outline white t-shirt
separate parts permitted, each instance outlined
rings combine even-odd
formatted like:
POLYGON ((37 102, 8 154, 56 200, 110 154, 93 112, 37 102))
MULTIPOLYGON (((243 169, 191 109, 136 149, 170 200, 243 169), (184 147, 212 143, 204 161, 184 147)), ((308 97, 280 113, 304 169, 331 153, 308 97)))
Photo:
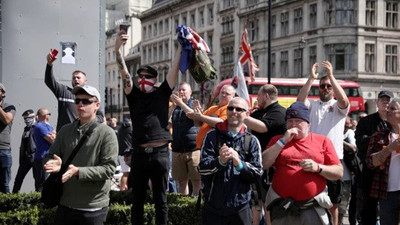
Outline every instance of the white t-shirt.
POLYGON ((332 99, 327 102, 323 102, 320 100, 314 101, 309 99, 310 105, 309 109, 310 113, 310 131, 316 133, 324 135, 331 139, 332 141, 339 159, 343 159, 343 149, 344 131, 345 119, 348 112, 350 108, 350 103, 346 109, 340 109, 335 99, 332 99))
MULTIPOLYGON (((349 144, 356 145, 355 134, 355 133, 352 129, 348 129, 346 133, 344 135, 344 140, 346 140, 349 144)), ((346 165, 343 160, 341 160, 343 168, 343 175, 342 179, 343 181, 347 181, 352 180, 352 176, 351 172, 346 165)))

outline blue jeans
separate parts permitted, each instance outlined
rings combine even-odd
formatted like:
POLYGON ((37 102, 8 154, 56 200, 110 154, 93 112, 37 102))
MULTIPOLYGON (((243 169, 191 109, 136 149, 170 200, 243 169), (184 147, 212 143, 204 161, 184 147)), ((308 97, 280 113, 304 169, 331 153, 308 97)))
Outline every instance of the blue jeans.
POLYGON ((379 200, 380 212, 379 210, 380 218, 380 224, 385 225, 398 225, 399 220, 400 204, 400 191, 395 191, 397 192, 388 192, 388 194, 387 199, 381 199, 379 200))
POLYGON ((12 157, 11 153, 11 149, 0 149, 0 192, 4 193, 8 193, 10 192, 9 185, 11 175, 12 157))

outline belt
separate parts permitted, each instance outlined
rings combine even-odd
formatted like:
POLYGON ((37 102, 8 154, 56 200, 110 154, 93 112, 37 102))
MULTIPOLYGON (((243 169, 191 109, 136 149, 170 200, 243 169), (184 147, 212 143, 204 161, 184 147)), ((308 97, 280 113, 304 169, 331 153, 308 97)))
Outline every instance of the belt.
POLYGON ((139 146, 134 148, 133 151, 133 153, 140 154, 149 154, 161 152, 165 152, 168 151, 167 146, 168 148, 168 144, 163 144, 165 145, 154 147, 150 147, 152 146, 147 147, 143 147, 139 146))

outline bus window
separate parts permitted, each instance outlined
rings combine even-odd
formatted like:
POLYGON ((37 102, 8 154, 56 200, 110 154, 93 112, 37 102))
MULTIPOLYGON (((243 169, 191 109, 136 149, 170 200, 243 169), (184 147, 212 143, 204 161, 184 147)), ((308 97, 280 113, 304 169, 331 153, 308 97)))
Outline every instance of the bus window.
POLYGON ((290 95, 297 96, 299 93, 300 87, 295 86, 291 86, 289 87, 290 89, 290 95))
POLYGON ((257 84, 252 84, 248 86, 248 91, 250 95, 258 95, 258 92, 260 88, 262 85, 260 84, 261 85, 257 84))

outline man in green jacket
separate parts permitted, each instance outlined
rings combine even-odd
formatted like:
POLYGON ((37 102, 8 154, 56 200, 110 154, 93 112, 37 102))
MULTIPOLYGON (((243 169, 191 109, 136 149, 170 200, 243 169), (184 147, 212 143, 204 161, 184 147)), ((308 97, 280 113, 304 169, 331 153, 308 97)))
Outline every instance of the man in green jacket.
MULTIPOLYGON (((111 178, 115 171, 118 152, 118 146, 116 134, 111 128, 104 124, 98 124, 94 131, 83 144, 74 158, 66 171, 62 176, 62 181, 64 184, 62 196, 55 217, 55 224, 59 225, 74 224, 102 224, 105 222, 108 210, 109 200, 109 193, 111 185, 111 178)), ((75 101, 78 118, 75 122, 66 125, 58 132, 57 137, 50 149, 49 155, 49 159, 44 166, 46 172, 53 173, 60 171, 62 163, 66 161, 74 148, 91 125, 96 122, 96 113, 100 106, 100 95, 96 88, 87 85, 83 86, 76 86, 72 91, 76 96, 75 101)))

